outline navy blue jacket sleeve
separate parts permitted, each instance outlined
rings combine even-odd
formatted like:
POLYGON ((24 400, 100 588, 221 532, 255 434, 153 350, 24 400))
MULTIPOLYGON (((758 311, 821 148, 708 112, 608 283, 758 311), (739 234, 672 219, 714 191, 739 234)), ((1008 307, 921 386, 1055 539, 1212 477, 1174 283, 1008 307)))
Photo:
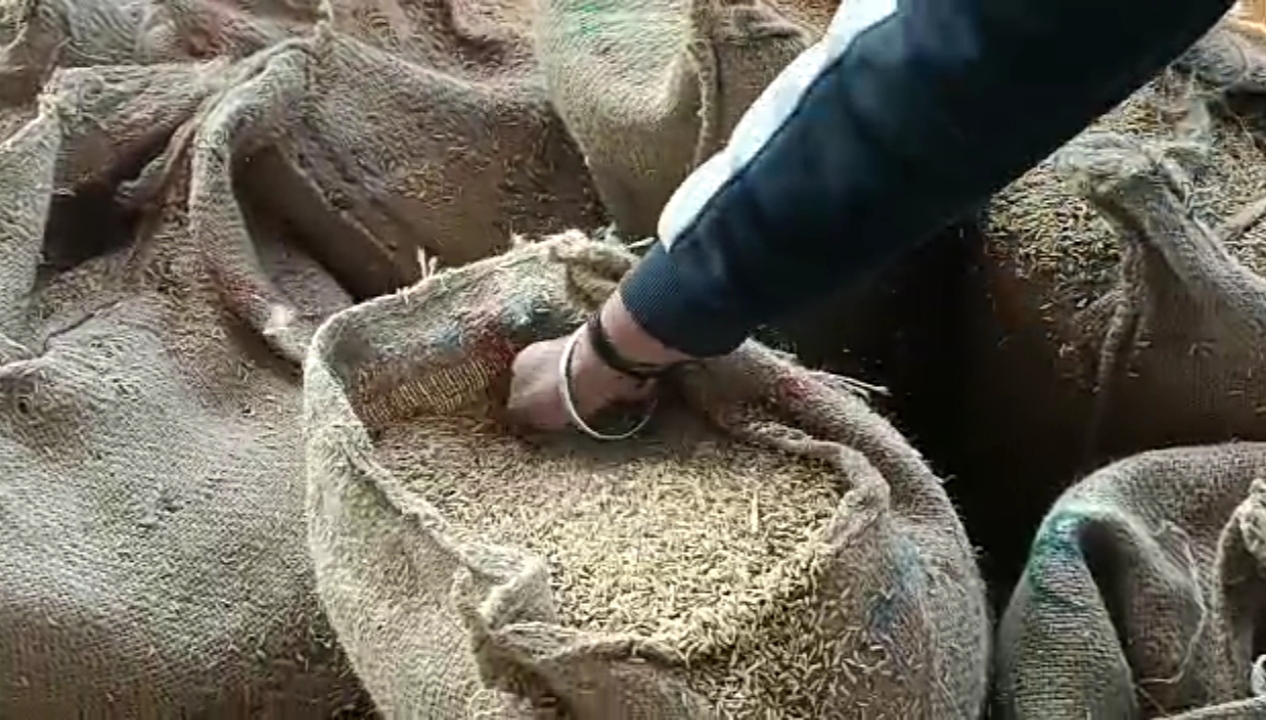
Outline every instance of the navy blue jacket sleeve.
POLYGON ((885 263, 977 206, 1129 95, 1208 31, 1231 6, 1227 0, 868 0, 845 0, 824 39, 791 64, 744 115, 725 149, 697 169, 677 191, 660 216, 659 241, 620 287, 624 302, 645 330, 667 345, 696 356, 712 356, 734 350, 758 325, 778 318, 885 263))

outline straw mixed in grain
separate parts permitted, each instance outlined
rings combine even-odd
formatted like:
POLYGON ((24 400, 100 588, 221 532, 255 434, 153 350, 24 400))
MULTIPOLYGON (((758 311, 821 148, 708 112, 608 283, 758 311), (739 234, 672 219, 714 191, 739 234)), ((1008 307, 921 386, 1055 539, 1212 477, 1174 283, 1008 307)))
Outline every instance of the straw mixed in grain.
MULTIPOLYGON (((1171 70, 1147 85, 1099 120, 1092 129, 1118 132, 1167 149, 1191 176, 1190 203, 1195 216, 1211 226, 1218 226, 1266 194, 1266 160, 1249 127, 1223 108, 1217 108, 1218 91, 1200 81, 1171 70)), ((1121 250, 1117 236, 1087 200, 1074 193, 1054 173, 1054 155, 996 195, 987 212, 986 229, 994 254, 1006 258, 1016 273, 1049 288, 1043 299, 1064 318, 1086 306, 1115 283, 1121 250)), ((1227 241, 1228 250, 1239 260, 1258 272, 1266 271, 1266 227, 1255 226, 1227 241)))
POLYGON ((520 545, 549 560, 564 623, 595 630, 671 635, 697 608, 722 604, 728 594, 770 572, 816 534, 833 513, 840 496, 829 475, 803 463, 708 438, 699 421, 668 414, 655 434, 639 440, 635 453, 618 448, 582 448, 572 441, 549 439, 547 445, 535 447, 507 433, 479 412, 448 416, 444 422, 394 425, 378 443, 392 470, 406 478, 427 465, 463 466, 469 472, 414 488, 474 541, 520 545), (558 478, 584 478, 584 484, 560 484, 558 478), (690 472, 666 474, 665 467, 683 468, 690 472), (415 430, 428 425, 425 439, 415 430), (671 466, 662 461, 669 456, 676 458, 671 466), (608 456, 595 461, 595 451, 608 456))
POLYGON ((632 261, 619 247, 568 235, 518 247, 500 257, 443 272, 409 291, 357 306, 326 324, 305 370, 312 547, 332 621, 374 698, 422 711, 442 704, 466 710, 480 688, 492 688, 585 718, 631 717, 696 720, 724 715, 743 717, 976 717, 984 701, 989 633, 983 590, 967 537, 940 482, 904 438, 852 392, 752 343, 674 378, 651 427, 626 443, 596 443, 576 433, 547 433, 527 439, 499 425, 513 351, 535 338, 558 336, 603 300, 632 261))
POLYGON ((667 642, 691 667, 695 688, 728 713, 752 717, 811 711, 830 696, 829 680, 838 677, 839 661, 829 661, 837 638, 824 638, 816 622, 815 566, 826 553, 822 530, 837 509, 842 490, 834 486, 836 473, 817 463, 717 439, 716 433, 685 413, 663 412, 654 431, 632 447, 579 445, 573 440, 550 438, 538 447, 509 435, 478 409, 436 421, 394 425, 378 439, 379 452, 392 471, 424 484, 412 486, 471 540, 524 547, 548 560, 562 624, 590 630, 633 632, 667 642), (418 468, 461 465, 467 473, 438 478, 418 468), (770 687, 781 688, 780 697, 769 697, 770 687))

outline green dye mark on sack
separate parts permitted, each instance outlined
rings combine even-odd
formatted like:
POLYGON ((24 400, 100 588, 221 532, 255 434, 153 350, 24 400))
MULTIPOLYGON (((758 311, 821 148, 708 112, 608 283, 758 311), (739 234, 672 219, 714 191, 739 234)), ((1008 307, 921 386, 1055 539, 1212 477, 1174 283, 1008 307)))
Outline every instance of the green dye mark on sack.
POLYGON ((1025 569, 1025 579, 1038 602, 1077 606, 1076 600, 1047 585, 1048 577, 1067 574, 1073 566, 1085 564, 1079 537, 1083 527, 1096 513, 1093 507, 1082 505, 1070 505, 1057 510, 1046 518, 1034 539, 1029 560, 1025 569))
POLYGON ((618 36, 635 31, 634 24, 638 19, 638 14, 621 7, 621 0, 580 0, 568 11, 563 11, 572 18, 568 24, 568 34, 573 32, 587 39, 612 36, 618 36))
POLYGON ((917 546, 906 537, 900 536, 895 539, 892 558, 893 584, 874 597, 868 615, 868 627, 872 637, 888 652, 889 656, 897 661, 898 669, 903 673, 910 671, 903 659, 903 654, 894 643, 893 635, 901 621, 918 612, 916 606, 920 597, 926 593, 927 572, 917 546))

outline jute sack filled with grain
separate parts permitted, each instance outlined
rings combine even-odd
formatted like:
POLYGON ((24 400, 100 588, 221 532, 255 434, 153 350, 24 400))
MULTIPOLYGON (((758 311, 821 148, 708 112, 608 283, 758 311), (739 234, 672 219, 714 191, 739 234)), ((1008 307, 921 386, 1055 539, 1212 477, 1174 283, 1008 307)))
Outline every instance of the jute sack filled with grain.
POLYGON ((1037 534, 1023 580, 1016 589, 999 627, 996 659, 999 718, 1154 718, 1192 712, 1184 718, 1256 718, 1266 713, 1266 700, 1256 698, 1263 688, 1261 640, 1266 623, 1266 443, 1234 443, 1151 451, 1102 468, 1067 491, 1050 511, 1037 534))
POLYGON ((297 367, 267 348, 304 348, 279 312, 271 327, 231 312, 225 278, 205 262, 232 240, 255 248, 254 285, 271 287, 315 321, 350 302, 345 292, 294 246, 276 219, 238 202, 228 172, 240 143, 223 113, 198 128, 194 151, 145 197, 139 226, 110 214, 83 228, 64 220, 85 210, 76 198, 77 168, 92 168, 94 182, 116 182, 156 134, 186 122, 219 84, 206 76, 215 66, 190 66, 181 74, 176 67, 84 68, 56 76, 30 122, 0 144, 0 203, 0 439, 0 544, 8 549, 0 563, 0 715, 7 718, 118 717, 326 717, 362 697, 319 607, 304 537, 297 367), (51 246, 97 251, 62 269, 42 262, 51 246))
MULTIPOLYGON (((34 94, 48 79, 54 67, 69 68, 161 63, 210 58, 223 52, 201 52, 197 46, 178 42, 175 36, 158 28, 169 8, 183 4, 187 0, 7 0, 0 4, 0 98, 34 94)), ((221 26, 232 28, 234 24, 221 22, 221 26)))
POLYGON ((139 33, 139 43, 151 57, 201 59, 216 57, 243 58, 286 39, 306 35, 320 16, 321 0, 148 0, 139 33))
POLYGON ((408 291, 359 305, 330 319, 319 332, 305 366, 310 541, 324 605, 360 678, 387 717, 459 718, 500 691, 498 717, 516 716, 510 698, 578 719, 751 717, 970 718, 982 709, 989 634, 982 586, 967 539, 940 482, 901 436, 835 377, 805 371, 756 344, 680 374, 646 432, 624 443, 598 444, 571 432, 521 440, 500 422, 509 367, 517 347, 572 328, 608 294, 633 260, 623 249, 570 233, 430 278, 408 291))
POLYGON ((54 63, 61 67, 81 67, 138 62, 143 51, 137 41, 149 0, 8 0, 0 6, 0 63, 6 70, 0 77, 0 95, 15 91, 32 92, 48 78, 46 72, 54 63))
POLYGON ((740 118, 767 85, 809 45, 810 31, 783 17, 762 0, 542 0, 536 23, 536 51, 548 85, 550 101, 581 148, 604 205, 622 234, 635 238, 654 236, 657 217, 674 190, 694 168, 719 150, 740 118))
MULTIPOLYGON (((320 5, 316 20, 302 36, 274 44, 248 59, 254 70, 216 107, 234 114, 251 140, 251 172, 243 179, 254 196, 305 234, 322 264, 340 270, 339 281, 360 298, 390 292, 419 278, 418 249, 448 266, 469 262, 505 249, 512 234, 550 232, 569 227, 594 227, 601 223, 600 208, 577 150, 550 108, 526 37, 529 0, 470 2, 451 0, 342 0, 320 5)), ((214 36, 219 46, 238 47, 264 30, 227 34, 215 11, 193 12, 190 7, 209 0, 179 0, 186 13, 172 26, 188 40, 214 36)))
MULTIPOLYGON (((1223 26, 1195 46, 1180 63, 1184 70, 1165 73, 994 199, 988 215, 989 259, 997 318, 1013 332, 1039 326, 1045 333, 1045 362, 1086 398, 1067 425, 1089 426, 1087 464, 1160 444, 1211 442, 1233 437, 1266 438, 1266 386, 1259 379, 1266 342, 1266 254, 1261 251, 1266 224, 1256 222, 1266 210, 1266 160, 1245 125, 1249 120, 1217 109, 1214 101, 1232 89, 1266 90, 1266 51, 1223 26)), ((982 370, 981 383, 998 383, 997 372, 982 370)))

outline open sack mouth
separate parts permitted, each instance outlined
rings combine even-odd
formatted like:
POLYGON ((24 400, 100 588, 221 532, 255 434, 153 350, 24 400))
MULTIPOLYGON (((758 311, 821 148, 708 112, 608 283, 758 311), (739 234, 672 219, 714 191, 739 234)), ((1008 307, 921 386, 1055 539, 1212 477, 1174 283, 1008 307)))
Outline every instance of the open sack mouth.
POLYGON ((782 710, 834 712, 828 690, 846 679, 831 667, 846 660, 870 666, 890 652, 928 678, 899 692, 887 672, 858 672, 853 681, 867 688, 888 687, 895 707, 957 707, 964 695, 940 690, 934 675, 961 673, 960 683, 980 678, 964 667, 946 667, 915 639, 955 626, 962 643, 983 647, 984 600, 967 545, 938 480, 843 379, 808 371, 757 345, 677 374, 653 424, 621 444, 596 443, 575 432, 523 441, 498 422, 499 380, 523 339, 567 331, 611 289, 632 258, 625 250, 572 233, 432 277, 409 291, 357 306, 330 319, 317 335, 305 374, 312 537, 322 597, 357 661, 418 668, 408 679, 373 675, 368 686, 408 707, 419 707, 443 685, 442 674, 465 668, 508 695, 584 717, 706 717, 715 710, 744 717, 782 710), (363 620, 388 612, 403 613, 428 632, 381 635, 363 620), (944 624, 926 594, 959 598, 951 613, 974 612, 972 619, 944 624), (825 659, 813 669, 801 666, 806 655, 825 659), (895 596, 879 589, 892 580, 902 586, 895 596))
POLYGON ((997 718, 1242 717, 1266 708, 1266 484, 1266 160, 1266 3, 1244 3, 1168 69, 1002 192, 962 231, 814 315, 768 328, 785 353, 757 343, 674 375, 645 431, 613 444, 570 432, 524 434, 504 421, 511 363, 525 345, 575 329, 631 269, 672 189, 717 148, 762 89, 822 32, 840 3, 814 0, 0 0, 0 547, 0 717, 354 717, 636 720, 977 718, 992 696, 997 718))

